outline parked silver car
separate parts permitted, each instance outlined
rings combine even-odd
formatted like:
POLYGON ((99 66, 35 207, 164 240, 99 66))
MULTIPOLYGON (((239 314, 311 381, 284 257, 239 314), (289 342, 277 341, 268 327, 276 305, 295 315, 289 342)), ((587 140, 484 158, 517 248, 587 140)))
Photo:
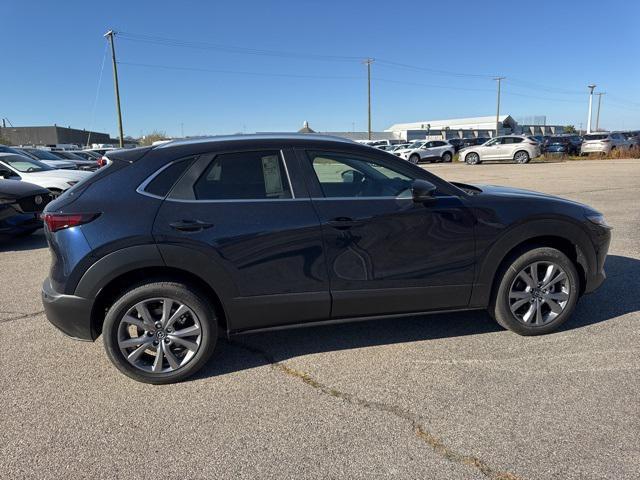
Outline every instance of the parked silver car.
POLYGON ((592 153, 598 153, 604 155, 609 154, 612 150, 619 149, 627 149, 631 147, 631 142, 621 133, 599 132, 584 135, 581 150, 581 155, 584 155, 592 153))
POLYGON ((541 145, 533 136, 509 135, 494 138, 481 145, 471 146, 461 149, 459 153, 460 159, 468 164, 473 165, 481 163, 484 161, 513 161, 520 164, 528 163, 532 159, 541 155, 541 145))

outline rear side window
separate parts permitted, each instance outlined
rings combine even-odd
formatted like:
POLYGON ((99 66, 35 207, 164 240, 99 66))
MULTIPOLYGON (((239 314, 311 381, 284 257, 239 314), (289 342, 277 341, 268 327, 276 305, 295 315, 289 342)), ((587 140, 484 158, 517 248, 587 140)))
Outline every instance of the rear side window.
POLYGON ((292 198, 291 190, 282 159, 278 151, 258 151, 220 154, 213 158, 203 173, 193 185, 194 198, 198 200, 270 199, 285 199, 292 198))
POLYGON ((173 186, 180 178, 193 161, 193 158, 188 158, 171 163, 171 164, 167 167, 160 171, 148 184, 143 190, 147 193, 161 197, 165 197, 173 186))
POLYGON ((509 144, 520 143, 524 140, 522 138, 518 137, 504 137, 502 143, 505 144, 509 144))

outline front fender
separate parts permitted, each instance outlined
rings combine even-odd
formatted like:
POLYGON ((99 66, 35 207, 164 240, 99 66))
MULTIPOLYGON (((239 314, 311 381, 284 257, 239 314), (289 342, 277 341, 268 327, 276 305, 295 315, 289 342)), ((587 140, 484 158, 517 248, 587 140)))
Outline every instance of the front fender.
POLYGON ((595 249, 588 235, 581 226, 569 220, 553 219, 540 219, 513 226, 505 232, 483 252, 479 252, 476 274, 470 305, 474 307, 486 307, 490 300, 494 279, 499 267, 512 250, 524 243, 542 237, 559 237, 575 246, 577 260, 586 273, 597 270, 597 261, 595 249))

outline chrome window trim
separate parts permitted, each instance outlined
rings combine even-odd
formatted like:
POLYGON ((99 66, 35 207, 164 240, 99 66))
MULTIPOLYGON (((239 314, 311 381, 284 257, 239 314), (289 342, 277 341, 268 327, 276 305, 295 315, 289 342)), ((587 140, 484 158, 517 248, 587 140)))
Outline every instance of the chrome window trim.
MULTIPOLYGON (((286 158, 282 149, 277 150, 284 166, 286 179, 290 188, 291 198, 273 199, 268 198, 248 199, 175 199, 165 196, 159 196, 145 191, 145 188, 159 175, 166 169, 177 162, 186 160, 191 157, 187 156, 170 162, 157 170, 148 177, 136 188, 136 192, 142 195, 157 199, 176 202, 187 203, 196 203, 203 202, 207 203, 250 202, 258 202, 289 201, 298 200, 295 195, 288 168, 286 158)), ((219 152, 214 154, 210 161, 213 161, 219 155, 226 153, 242 153, 240 152, 219 152)), ((258 152, 262 150, 246 150, 253 152, 258 152)), ((308 198, 303 198, 302 201, 306 201, 311 200, 308 198)))
POLYGON ((149 184, 152 181, 161 173, 172 165, 189 157, 184 158, 172 161, 167 164, 163 166, 153 173, 148 177, 136 188, 136 192, 142 195, 157 199, 163 199, 166 197, 157 195, 147 192, 144 190, 149 184))

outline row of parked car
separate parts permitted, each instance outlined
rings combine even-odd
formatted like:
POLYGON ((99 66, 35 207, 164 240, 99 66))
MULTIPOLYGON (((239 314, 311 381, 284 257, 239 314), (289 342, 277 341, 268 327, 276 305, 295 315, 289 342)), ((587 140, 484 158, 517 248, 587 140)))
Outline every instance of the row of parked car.
POLYGON ((583 136, 570 134, 549 136, 535 135, 508 135, 491 138, 486 137, 466 138, 454 138, 446 140, 419 140, 407 143, 397 143, 392 140, 384 140, 365 142, 369 146, 387 151, 415 164, 423 161, 438 162, 451 162, 455 154, 459 154, 460 160, 473 165, 486 160, 497 161, 513 161, 517 163, 527 163, 532 159, 544 154, 574 155, 607 154, 616 149, 627 149, 640 147, 640 131, 630 131, 626 132, 600 132, 588 134, 583 136))
POLYGON ((42 227, 41 213, 49 202, 80 181, 91 175, 107 161, 102 157, 106 150, 51 150, 29 147, 11 147, 0 144, 0 240, 20 236, 27 236, 42 227))

